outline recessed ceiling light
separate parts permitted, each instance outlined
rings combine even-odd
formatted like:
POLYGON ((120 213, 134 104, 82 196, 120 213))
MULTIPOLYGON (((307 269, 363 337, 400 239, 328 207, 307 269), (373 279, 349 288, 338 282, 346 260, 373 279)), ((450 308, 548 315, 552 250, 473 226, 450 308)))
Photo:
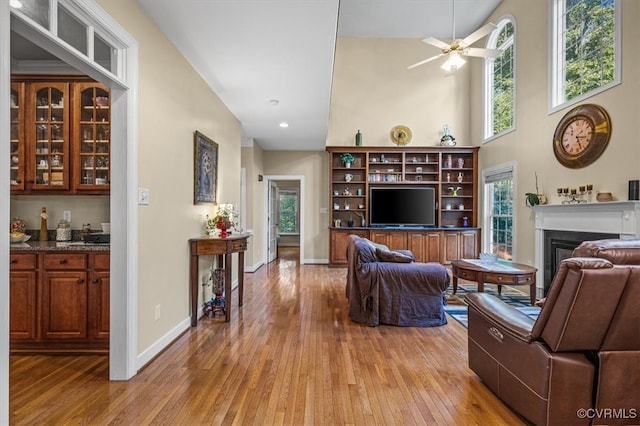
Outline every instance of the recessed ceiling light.
POLYGON ((282 128, 287 128, 289 127, 288 123, 284 122, 283 122, 278 125, 282 128))
POLYGON ((269 102, 271 106, 277 106, 279 104, 279 100, 275 99, 271 99, 269 102))
POLYGON ((23 5, 22 5, 21 1, 17 0, 10 0, 10 6, 17 9, 22 8, 23 5))

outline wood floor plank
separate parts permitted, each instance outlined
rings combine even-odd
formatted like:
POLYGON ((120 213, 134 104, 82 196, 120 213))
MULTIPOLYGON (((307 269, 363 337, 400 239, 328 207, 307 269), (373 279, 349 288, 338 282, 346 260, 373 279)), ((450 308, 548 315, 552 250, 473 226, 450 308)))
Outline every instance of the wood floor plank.
POLYGON ((128 382, 108 382, 108 358, 103 356, 69 356, 13 355, 10 360, 10 424, 15 425, 48 424, 131 425, 316 425, 320 424, 343 425, 521 425, 525 423, 490 392, 467 366, 467 333, 465 328, 451 318, 446 326, 429 328, 384 326, 370 327, 350 321, 344 290, 346 270, 318 265, 299 265, 294 258, 298 253, 283 249, 278 260, 245 277, 244 307, 234 307, 230 324, 220 318, 203 318, 128 382))

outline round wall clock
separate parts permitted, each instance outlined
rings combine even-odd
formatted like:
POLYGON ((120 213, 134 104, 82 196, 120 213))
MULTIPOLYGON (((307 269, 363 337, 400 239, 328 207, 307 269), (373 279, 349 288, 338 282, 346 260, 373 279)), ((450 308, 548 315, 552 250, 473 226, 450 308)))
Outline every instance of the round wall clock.
POLYGON ((393 127, 390 133, 391 141, 397 145, 405 145, 410 142, 412 138, 412 134, 411 130, 407 127, 402 125, 398 125, 393 127))
POLYGON ((553 139, 554 154, 559 162, 567 168, 581 168, 589 165, 599 158, 606 148, 610 139, 611 131, 611 120, 605 109, 598 105, 592 104, 583 104, 573 108, 561 119, 556 128, 553 139))

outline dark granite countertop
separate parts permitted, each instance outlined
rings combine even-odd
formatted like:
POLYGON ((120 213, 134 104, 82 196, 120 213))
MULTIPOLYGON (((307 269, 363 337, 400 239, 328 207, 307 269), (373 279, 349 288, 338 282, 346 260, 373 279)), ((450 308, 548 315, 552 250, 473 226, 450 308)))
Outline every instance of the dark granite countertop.
POLYGON ((16 251, 24 252, 53 251, 83 251, 87 252, 92 251, 110 251, 110 244, 88 244, 81 241, 60 242, 54 241, 33 241, 31 240, 26 242, 10 244, 10 252, 18 252, 16 251))

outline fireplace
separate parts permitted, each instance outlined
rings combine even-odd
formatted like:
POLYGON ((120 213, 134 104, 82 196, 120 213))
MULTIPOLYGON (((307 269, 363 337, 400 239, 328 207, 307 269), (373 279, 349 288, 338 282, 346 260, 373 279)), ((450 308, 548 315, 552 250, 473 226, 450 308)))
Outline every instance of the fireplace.
POLYGON ((544 295, 546 296, 559 263, 564 259, 571 257, 572 252, 578 245, 584 241, 607 239, 615 239, 619 238, 619 234, 607 233, 581 232, 551 230, 544 230, 544 295))
POLYGON ((537 298, 541 298, 545 295, 559 262, 564 258, 570 256, 573 249, 583 241, 612 238, 628 239, 633 238, 640 238, 640 201, 613 201, 611 202, 570 204, 539 205, 531 208, 535 214, 535 267, 537 268, 536 283, 537 298))

